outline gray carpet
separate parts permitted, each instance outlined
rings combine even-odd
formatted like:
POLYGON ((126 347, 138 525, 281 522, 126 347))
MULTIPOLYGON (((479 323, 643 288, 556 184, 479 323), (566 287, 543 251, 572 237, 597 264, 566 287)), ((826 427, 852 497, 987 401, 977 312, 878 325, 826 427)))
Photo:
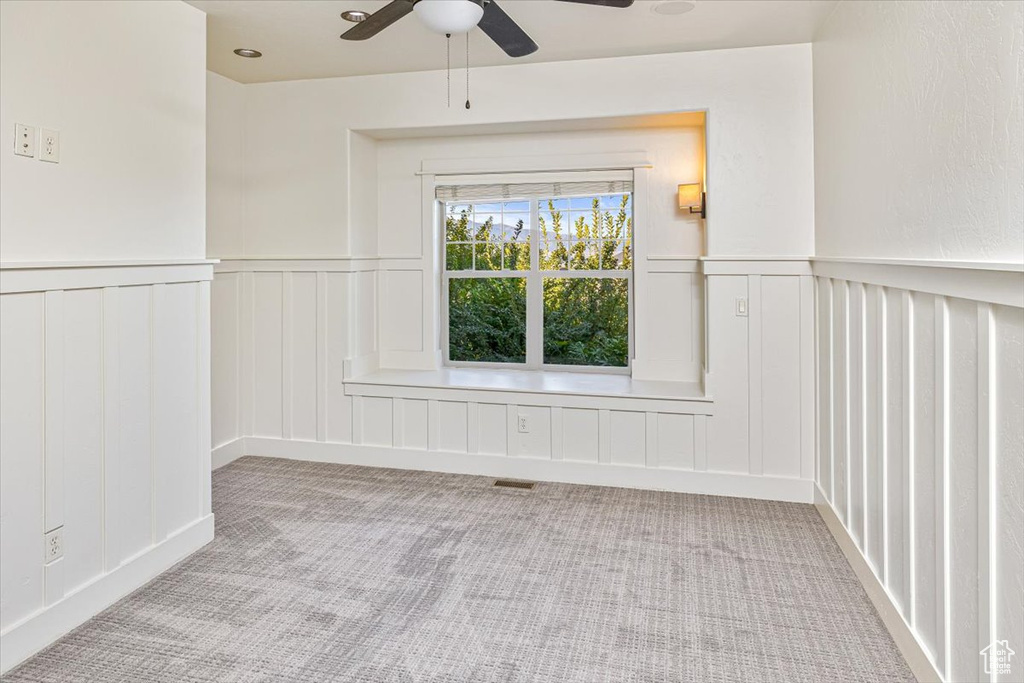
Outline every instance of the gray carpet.
POLYGON ((827 681, 911 681, 911 674, 816 511, 809 505, 542 483, 533 491, 495 489, 487 478, 245 458, 214 472, 213 498, 217 527, 213 543, 4 677, 3 681, 209 681, 510 682, 827 681))

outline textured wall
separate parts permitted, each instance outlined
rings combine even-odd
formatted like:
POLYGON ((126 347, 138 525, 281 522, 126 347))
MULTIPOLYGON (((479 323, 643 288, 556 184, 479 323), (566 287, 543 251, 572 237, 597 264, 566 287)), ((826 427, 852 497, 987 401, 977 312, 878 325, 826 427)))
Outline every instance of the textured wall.
POLYGON ((1024 184, 1022 134, 1024 130, 1024 2, 893 2, 843 2, 820 31, 813 46, 814 96, 816 253, 821 256, 1024 261, 1024 184))
POLYGON ((205 67, 205 14, 181 2, 4 2, 0 6, 0 127, 4 139, 0 165, 0 257, 4 261, 63 261, 200 258, 204 255, 206 86, 205 67), (61 144, 59 165, 13 155, 10 151, 16 123, 59 130, 61 144))

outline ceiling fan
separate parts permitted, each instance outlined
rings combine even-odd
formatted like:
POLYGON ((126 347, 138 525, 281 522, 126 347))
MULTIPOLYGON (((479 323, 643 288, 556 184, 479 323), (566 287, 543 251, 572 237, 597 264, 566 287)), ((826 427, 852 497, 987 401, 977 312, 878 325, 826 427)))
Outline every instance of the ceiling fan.
MULTIPOLYGON (((520 26, 493 0, 394 0, 341 35, 342 40, 364 40, 374 36, 409 13, 414 11, 427 27, 435 32, 448 35, 467 32, 477 26, 511 57, 522 57, 535 52, 539 47, 520 26)), ((619 8, 627 8, 633 4, 633 0, 559 0, 565 2, 619 8)))

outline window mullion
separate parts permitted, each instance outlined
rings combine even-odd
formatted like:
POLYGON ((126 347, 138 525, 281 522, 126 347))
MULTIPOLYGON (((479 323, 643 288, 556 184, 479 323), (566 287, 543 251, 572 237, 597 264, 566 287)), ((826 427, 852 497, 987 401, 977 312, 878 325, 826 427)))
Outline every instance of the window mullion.
POLYGON ((530 200, 531 229, 530 240, 530 270, 527 280, 527 367, 533 369, 539 369, 543 362, 543 286, 539 266, 540 237, 539 226, 539 204, 536 198, 530 200))

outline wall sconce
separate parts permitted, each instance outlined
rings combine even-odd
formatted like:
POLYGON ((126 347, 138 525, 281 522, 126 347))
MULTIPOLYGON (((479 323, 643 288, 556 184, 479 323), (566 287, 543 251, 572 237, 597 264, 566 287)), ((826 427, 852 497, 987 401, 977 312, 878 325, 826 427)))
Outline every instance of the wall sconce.
POLYGON ((701 218, 706 218, 706 192, 703 191, 700 183, 692 183, 678 185, 678 201, 680 210, 688 210, 692 214, 699 214, 701 218))

